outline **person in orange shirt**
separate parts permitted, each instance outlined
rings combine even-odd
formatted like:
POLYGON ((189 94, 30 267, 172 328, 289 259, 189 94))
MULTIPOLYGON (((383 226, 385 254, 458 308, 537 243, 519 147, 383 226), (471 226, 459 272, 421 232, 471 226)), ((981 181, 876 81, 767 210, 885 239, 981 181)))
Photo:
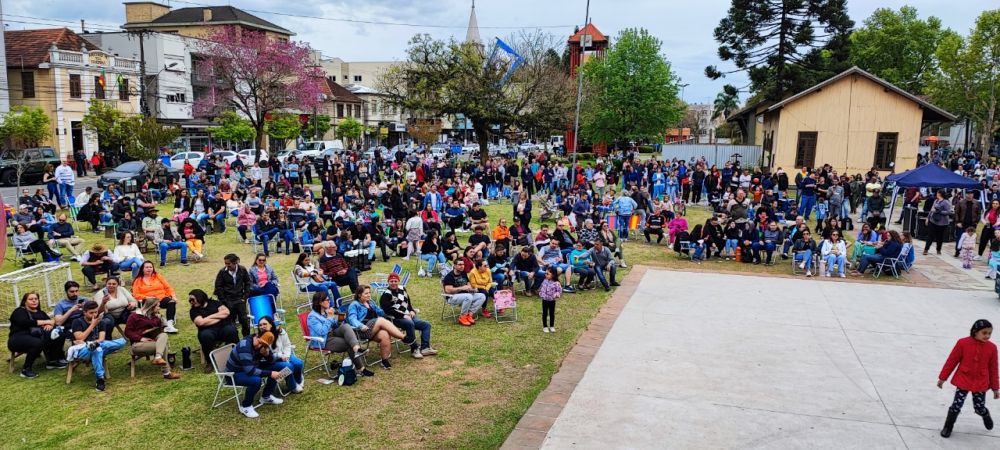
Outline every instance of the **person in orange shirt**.
POLYGON ((162 275, 156 272, 153 262, 149 261, 145 261, 141 266, 139 276, 134 279, 132 287, 133 297, 142 301, 150 301, 154 300, 159 302, 161 307, 167 311, 167 324, 164 331, 173 334, 179 332, 175 327, 176 306, 175 291, 162 275))
POLYGON ((509 227, 507 225, 506 219, 500 219, 498 225, 492 230, 492 238, 494 242, 494 248, 501 246, 509 253, 511 236, 509 227))

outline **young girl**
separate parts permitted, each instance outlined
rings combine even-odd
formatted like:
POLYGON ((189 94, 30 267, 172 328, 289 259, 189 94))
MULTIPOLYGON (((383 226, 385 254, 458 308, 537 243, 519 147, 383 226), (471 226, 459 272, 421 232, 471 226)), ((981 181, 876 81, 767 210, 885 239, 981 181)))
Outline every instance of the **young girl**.
POLYGON ((556 299, 560 297, 562 292, 562 287, 559 281, 559 277, 558 268, 551 267, 546 270, 544 279, 539 291, 539 296, 542 301, 542 311, 543 333, 556 332, 554 327, 556 299))
POLYGON ((989 269, 986 278, 989 279, 995 279, 998 270, 1000 270, 1000 229, 995 229, 993 232, 993 237, 990 241, 990 256, 988 262, 989 269))
POLYGON ((945 381, 954 373, 951 382, 957 389, 944 426, 940 433, 945 438, 950 436, 954 425, 969 392, 972 391, 974 412, 982 417, 986 430, 992 430, 993 422, 988 410, 985 406, 985 396, 987 388, 994 392, 994 399, 1000 399, 1000 382, 998 382, 997 347, 990 340, 993 325, 987 320, 981 318, 973 324, 969 336, 958 340, 939 374, 938 389, 942 388, 945 381))
POLYGON ((972 265, 973 257, 975 254, 977 246, 977 235, 975 227, 968 227, 965 232, 961 237, 959 241, 958 246, 961 251, 961 256, 964 269, 971 269, 972 265))
POLYGON ((726 239, 723 254, 726 260, 732 261, 735 256, 735 252, 742 234, 742 230, 738 228, 735 220, 731 220, 726 224, 725 235, 726 239))

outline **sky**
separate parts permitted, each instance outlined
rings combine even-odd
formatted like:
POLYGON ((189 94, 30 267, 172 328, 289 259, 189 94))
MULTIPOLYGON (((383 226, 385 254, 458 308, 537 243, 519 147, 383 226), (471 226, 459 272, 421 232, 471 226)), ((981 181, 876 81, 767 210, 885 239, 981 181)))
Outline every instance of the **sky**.
MULTIPOLYGON (((175 8, 230 4, 296 32, 295 40, 306 42, 327 57, 338 57, 346 61, 387 61, 404 59, 408 40, 416 34, 427 33, 435 37, 464 39, 473 0, 306 0, 290 1, 260 0, 159 0, 175 8), (373 24, 356 21, 383 22, 373 24)), ((710 103, 725 84, 746 85, 746 77, 736 74, 714 82, 703 75, 705 66, 716 64, 722 69, 733 68, 719 62, 713 31, 729 9, 729 0, 591 0, 590 18, 599 30, 613 39, 622 29, 643 27, 662 41, 662 52, 684 85, 683 99, 690 103, 710 103)), ((584 23, 587 0, 479 0, 474 3, 483 41, 510 36, 520 29, 537 29, 568 38, 575 26, 584 23)), ((67 27, 80 31, 80 19, 84 19, 90 29, 113 31, 124 22, 124 6, 116 0, 1 0, 7 29, 67 27)), ((982 10, 1000 7, 996 0, 848 0, 849 14, 858 27, 877 7, 899 8, 904 5, 915 6, 922 17, 933 16, 940 18, 944 26, 966 35, 982 10)))

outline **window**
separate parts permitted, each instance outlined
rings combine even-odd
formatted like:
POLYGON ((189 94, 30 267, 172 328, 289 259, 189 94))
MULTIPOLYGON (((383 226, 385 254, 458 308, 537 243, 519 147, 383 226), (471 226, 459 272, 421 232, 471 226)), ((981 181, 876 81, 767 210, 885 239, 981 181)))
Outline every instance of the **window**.
POLYGON ((343 80, 345 80, 345 81, 349 79, 348 75, 343 75, 343 80))
POLYGON ((124 101, 129 101, 129 93, 128 89, 129 85, 127 78, 122 78, 118 86, 119 90, 119 100, 124 101))
POLYGON ((101 83, 101 76, 94 76, 94 91, 96 99, 105 99, 105 92, 104 87, 101 83))
POLYGON ((70 98, 82 98, 82 89, 81 78, 79 74, 69 74, 69 80, 70 98))
POLYGON ((173 94, 166 94, 166 101, 169 103, 186 103, 186 98, 185 93, 177 93, 173 94))
POLYGON ((337 106, 337 117, 339 118, 343 118, 344 116, 344 105, 338 103, 337 106))
POLYGON ((361 105, 359 104, 355 104, 354 107, 355 114, 354 116, 359 118, 362 117, 361 110, 361 105))
POLYGON ((42 148, 42 156, 45 158, 52 158, 56 157, 54 150, 50 148, 42 148))
POLYGON ((873 166, 880 170, 892 170, 894 166, 898 141, 898 133, 878 133, 877 136, 874 161, 873 166))
POLYGON ((798 137, 798 143, 796 148, 795 161, 795 167, 814 167, 815 161, 817 142, 817 132, 799 132, 798 137))
POLYGON ((24 98, 35 98, 35 85, 34 72, 21 72, 22 96, 24 98))
POLYGON ((360 75, 354 75, 353 78, 354 82, 358 83, 362 82, 362 76, 360 75))

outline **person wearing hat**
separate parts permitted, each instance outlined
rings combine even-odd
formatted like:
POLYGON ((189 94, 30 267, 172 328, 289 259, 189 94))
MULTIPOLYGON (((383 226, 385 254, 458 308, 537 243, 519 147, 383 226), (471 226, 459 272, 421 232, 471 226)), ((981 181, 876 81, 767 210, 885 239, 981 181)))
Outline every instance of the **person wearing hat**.
POLYGON ((83 253, 80 258, 81 270, 85 278, 90 284, 92 289, 96 291, 98 288, 96 277, 96 273, 107 273, 109 277, 117 275, 118 263, 113 254, 109 252, 108 247, 101 243, 94 243, 89 250, 83 253))
POLYGON ((420 359, 426 356, 436 355, 438 351, 431 347, 431 323, 417 318, 418 310, 414 309, 406 288, 399 285, 400 277, 397 273, 390 273, 387 278, 388 288, 381 295, 379 303, 387 318, 391 319, 393 324, 405 332, 404 342, 410 342, 411 353, 414 358, 420 359), (415 331, 420 331, 421 337, 421 342, 417 344, 415 331))
POLYGON ((1000 399, 1000 378, 998 378, 998 354, 996 345, 990 341, 993 326, 986 318, 975 321, 970 330, 970 336, 958 340, 945 363, 938 377, 937 387, 941 389, 950 376, 952 385, 956 387, 953 403, 949 409, 944 427, 940 432, 941 436, 947 438, 951 435, 953 426, 970 391, 972 392, 974 412, 981 417, 987 430, 993 430, 993 421, 985 404, 986 390, 993 390, 993 399, 1000 399))
POLYGON ((136 356, 153 356, 152 365, 161 366, 164 380, 172 380, 180 378, 179 374, 172 372, 169 363, 165 358, 169 351, 168 342, 168 335, 164 330, 166 323, 165 319, 159 315, 159 301, 145 301, 135 313, 128 315, 124 334, 131 344, 131 353, 136 356))
POLYGON ((291 370, 290 363, 282 361, 276 361, 271 349, 275 341, 275 335, 270 332, 262 332, 258 334, 252 334, 239 341, 233 349, 226 364, 226 371, 233 373, 233 381, 235 385, 245 387, 245 393, 239 407, 240 412, 249 418, 260 417, 253 407, 253 401, 261 385, 262 380, 266 379, 261 399, 261 404, 282 404, 283 400, 273 395, 278 380, 282 377, 281 372, 285 369, 291 370))

